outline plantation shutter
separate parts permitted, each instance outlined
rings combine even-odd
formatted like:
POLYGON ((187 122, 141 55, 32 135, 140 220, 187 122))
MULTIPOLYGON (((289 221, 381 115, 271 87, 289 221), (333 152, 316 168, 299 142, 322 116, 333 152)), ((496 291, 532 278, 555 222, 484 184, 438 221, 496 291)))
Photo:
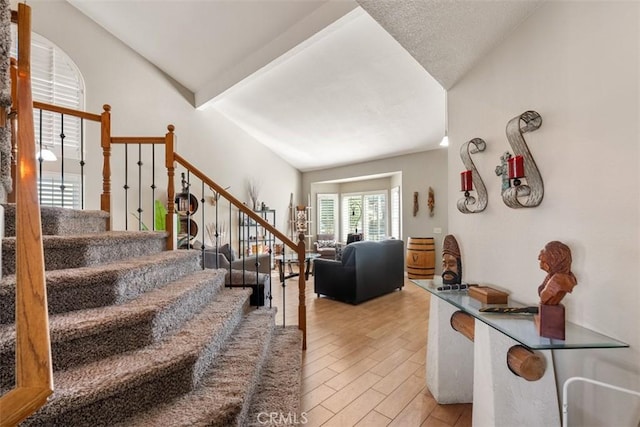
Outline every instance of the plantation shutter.
POLYGON ((43 172, 41 179, 38 182, 38 188, 41 206, 53 206, 78 209, 81 208, 81 190, 80 175, 74 174, 65 174, 64 187, 59 175, 49 172, 43 172))
MULTIPOLYGON (((78 110, 84 110, 84 85, 79 70, 67 55, 60 49, 45 38, 33 32, 31 50, 31 69, 33 100, 78 110)), ((60 115, 34 109, 34 128, 37 147, 41 142, 43 147, 50 149, 59 157, 63 156, 62 142, 64 141, 64 158, 80 159, 81 124, 79 118, 66 116, 62 119, 60 115)), ((17 57, 17 45, 16 26, 12 24, 12 43, 11 56, 17 57)))
POLYGON ((400 239, 400 195, 399 186, 397 186, 392 188, 391 193, 391 237, 398 239, 400 239))
POLYGON ((318 194, 317 197, 317 234, 334 234, 337 239, 337 225, 338 203, 338 194, 318 194))

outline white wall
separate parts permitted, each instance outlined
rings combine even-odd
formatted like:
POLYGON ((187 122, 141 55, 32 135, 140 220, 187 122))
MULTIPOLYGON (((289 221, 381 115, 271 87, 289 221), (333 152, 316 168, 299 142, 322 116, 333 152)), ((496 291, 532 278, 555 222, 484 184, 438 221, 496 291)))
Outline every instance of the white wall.
MULTIPOLYGON (((573 254, 573 269, 579 284, 564 300, 569 320, 630 344, 630 349, 554 351, 559 387, 568 377, 580 375, 640 391, 640 200, 639 196, 640 94, 640 2, 547 2, 449 91, 449 229, 461 246, 466 280, 508 288, 514 299, 534 305, 538 300, 536 289, 546 275, 539 268, 537 258, 540 249, 550 240, 560 240, 569 245, 573 254), (515 210, 505 206, 500 197, 500 181, 494 172, 501 154, 510 148, 505 136, 506 122, 530 108, 541 114, 543 122, 539 131, 524 135, 545 183, 544 199, 539 207, 515 210), (472 156, 489 192, 489 205, 484 213, 464 215, 457 211, 455 203, 459 195, 459 173, 463 168, 458 154, 461 144, 474 137, 483 137, 487 143, 487 151, 472 156)), ((640 400, 610 391, 602 392, 589 385, 573 385, 570 395, 577 400, 569 408, 571 425, 638 425, 640 418, 640 400)))
MULTIPOLYGON (((402 182, 393 181, 393 185, 401 185, 402 239, 406 242, 408 237, 434 237, 436 244, 436 254, 440 253, 443 238, 447 233, 447 217, 448 213, 447 194, 447 151, 443 149, 438 149, 347 166, 304 173, 302 177, 302 185, 303 191, 309 191, 311 184, 324 181, 387 173, 400 173, 402 182), (435 198, 434 216, 430 217, 428 212, 427 201, 429 187, 434 188, 435 198), (419 194, 419 211, 413 217, 413 194, 416 190, 419 194), (442 234, 433 234, 434 228, 441 228, 442 234)), ((436 273, 440 268, 440 263, 436 261, 436 273)))
MULTIPOLYGON (((168 124, 175 124, 178 142, 176 151, 222 186, 231 186, 229 191, 239 199, 248 202, 247 184, 250 177, 262 182, 260 200, 277 210, 277 227, 286 232, 287 214, 290 193, 299 193, 301 174, 225 118, 215 107, 197 112, 168 78, 160 71, 67 3, 62 1, 29 1, 32 10, 33 30, 55 43, 71 57, 83 74, 86 87, 87 112, 102 113, 102 104, 110 104, 112 108, 112 135, 117 136, 161 136, 166 133, 168 124)), ((102 154, 94 132, 94 136, 87 151, 87 208, 98 208, 102 185, 101 180, 102 154)), ((119 182, 123 174, 122 160, 114 149, 112 165, 114 210, 122 209, 123 192, 119 182)), ((159 196, 166 199, 166 181, 157 184, 159 196)), ((130 201, 129 212, 137 208, 137 199, 130 201)), ((124 221, 115 216, 114 221, 116 227, 124 221)), ((175 185, 181 184, 177 175, 175 185)))

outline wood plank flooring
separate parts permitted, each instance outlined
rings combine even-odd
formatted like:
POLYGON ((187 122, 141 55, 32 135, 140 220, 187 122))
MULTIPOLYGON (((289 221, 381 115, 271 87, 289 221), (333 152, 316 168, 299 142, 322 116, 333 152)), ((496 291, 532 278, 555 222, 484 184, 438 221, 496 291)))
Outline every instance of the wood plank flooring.
MULTIPOLYGON (((443 427, 447 426, 464 427, 472 426, 472 404, 438 405, 425 385, 425 364, 428 326, 429 294, 406 279, 404 289, 355 306, 323 297, 317 298, 313 291, 313 277, 306 284, 307 324, 307 350, 303 357, 303 384, 302 409, 308 421, 305 426, 341 427, 362 426, 443 427)), ((277 323, 298 324, 297 315, 298 296, 297 278, 287 280, 284 291, 277 279, 277 275, 273 275, 273 305, 278 307, 277 323), (286 298, 283 312, 282 295, 286 298)))

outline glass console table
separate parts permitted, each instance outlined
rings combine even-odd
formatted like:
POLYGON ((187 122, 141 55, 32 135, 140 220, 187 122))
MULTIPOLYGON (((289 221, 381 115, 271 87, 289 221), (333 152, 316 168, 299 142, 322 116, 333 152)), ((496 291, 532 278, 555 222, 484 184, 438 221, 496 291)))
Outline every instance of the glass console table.
MULTIPOLYGON (((441 286, 441 279, 437 278, 430 280, 410 280, 415 284, 441 299, 449 303, 478 320, 499 331, 530 349, 542 350, 551 349, 555 350, 566 349, 607 348, 624 348, 630 345, 570 322, 566 322, 565 333, 565 340, 545 338, 538 335, 533 319, 533 314, 505 314, 480 312, 479 309, 486 307, 505 307, 505 304, 485 304, 469 296, 466 290, 458 291, 438 291, 437 287, 441 286)), ((523 307, 526 305, 513 301, 510 297, 508 307, 523 307)))
POLYGON ((436 401, 442 404, 473 402, 472 425, 477 426, 512 425, 521 427, 560 426, 560 417, 553 351, 567 349, 626 348, 627 344, 570 322, 566 323, 565 340, 551 339, 538 336, 532 314, 505 314, 479 312, 482 307, 523 307, 517 302, 510 300, 508 304, 485 304, 469 296, 467 291, 438 291, 437 287, 442 285, 442 278, 437 276, 432 280, 410 280, 431 294, 429 313, 426 362, 426 384, 436 401), (471 337, 453 328, 453 318, 460 320, 459 311, 473 320, 473 333, 471 337), (531 366, 530 362, 540 367, 535 376, 520 376, 526 366, 531 366))

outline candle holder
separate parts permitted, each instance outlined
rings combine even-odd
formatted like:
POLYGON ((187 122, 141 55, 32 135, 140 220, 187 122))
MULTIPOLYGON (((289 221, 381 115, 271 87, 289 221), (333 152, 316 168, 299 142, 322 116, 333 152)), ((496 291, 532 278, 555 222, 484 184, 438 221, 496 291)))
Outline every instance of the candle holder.
POLYGON ((513 157, 509 152, 505 152, 501 158, 501 164, 495 168, 495 173, 502 178, 502 197, 505 204, 512 208, 534 207, 539 205, 543 199, 544 189, 542 178, 536 164, 523 136, 524 133, 535 131, 541 126, 542 120, 538 113, 530 110, 510 120, 507 125, 506 130, 507 138, 514 153, 513 157), (526 179, 526 184, 522 183, 522 178, 526 179))
POLYGON ((462 145, 460 152, 461 159, 466 168, 461 174, 461 191, 464 191, 464 198, 457 200, 457 207, 459 211, 466 214, 482 212, 486 208, 488 200, 486 188, 483 181, 478 172, 471 158, 471 154, 482 152, 486 149, 486 142, 480 138, 475 138, 462 145), (477 199, 470 194, 471 190, 472 192, 475 185, 477 195, 477 199))

